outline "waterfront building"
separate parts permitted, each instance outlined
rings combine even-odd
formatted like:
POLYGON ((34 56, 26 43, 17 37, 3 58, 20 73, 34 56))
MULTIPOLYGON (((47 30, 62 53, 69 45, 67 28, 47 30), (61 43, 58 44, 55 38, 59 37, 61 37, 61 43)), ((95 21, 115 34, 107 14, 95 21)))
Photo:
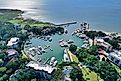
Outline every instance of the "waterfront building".
POLYGON ((100 48, 99 48, 97 52, 98 54, 98 56, 101 62, 102 60, 106 61, 107 60, 107 56, 110 54, 106 53, 106 51, 104 49, 100 48))
POLYGON ((55 57, 52 57, 50 61, 50 66, 56 66, 57 65, 57 61, 55 57))
POLYGON ((19 40, 20 42, 19 38, 15 37, 12 38, 8 41, 7 46, 13 48, 17 48, 18 46, 19 40))
POLYGON ((47 64, 43 65, 45 64, 41 65, 34 61, 31 61, 25 66, 33 68, 36 70, 47 72, 48 74, 52 74, 55 69, 55 67, 53 67, 47 64))
POLYGON ((114 52, 110 52, 108 58, 108 59, 114 63, 115 64, 119 66, 121 66, 121 51, 119 51, 115 50, 114 52))
POLYGON ((100 39, 96 38, 95 37, 94 43, 95 45, 102 46, 106 49, 104 50, 109 50, 109 52, 112 48, 112 45, 111 45, 103 40, 104 39, 98 38, 100 39))
POLYGON ((67 52, 67 49, 64 49, 64 62, 70 62, 71 61, 67 52))
POLYGON ((14 49, 8 49, 6 52, 9 58, 10 59, 14 57, 17 57, 18 56, 18 52, 14 49))
POLYGON ((89 31, 89 24, 85 22, 82 22, 81 27, 81 31, 85 32, 83 31, 89 31))

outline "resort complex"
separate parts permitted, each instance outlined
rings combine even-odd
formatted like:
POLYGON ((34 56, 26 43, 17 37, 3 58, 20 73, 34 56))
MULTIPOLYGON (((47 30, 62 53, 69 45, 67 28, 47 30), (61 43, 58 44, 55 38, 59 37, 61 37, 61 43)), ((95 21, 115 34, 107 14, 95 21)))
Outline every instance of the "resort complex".
POLYGON ((102 31, 91 29, 91 25, 89 23, 85 22, 70 22, 62 24, 55 24, 48 22, 41 22, 33 19, 27 18, 27 19, 22 16, 24 12, 20 10, 5 9, 1 9, 0 12, 0 81, 121 81, 121 34, 119 33, 115 33, 102 31), (71 30, 71 26, 77 26, 77 27, 73 29, 73 27, 71 30))

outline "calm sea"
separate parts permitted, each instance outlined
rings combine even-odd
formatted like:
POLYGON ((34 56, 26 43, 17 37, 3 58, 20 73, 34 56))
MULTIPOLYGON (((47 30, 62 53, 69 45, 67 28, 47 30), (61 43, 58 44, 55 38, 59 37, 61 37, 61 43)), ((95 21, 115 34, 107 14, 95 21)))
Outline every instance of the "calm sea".
POLYGON ((95 29, 109 31, 117 32, 121 32, 121 0, 0 0, 0 8, 6 8, 19 9, 24 10, 27 12, 23 15, 26 17, 29 17, 40 20, 49 21, 56 23, 61 23, 73 21, 77 21, 79 22, 86 21, 91 24, 91 27, 95 29))

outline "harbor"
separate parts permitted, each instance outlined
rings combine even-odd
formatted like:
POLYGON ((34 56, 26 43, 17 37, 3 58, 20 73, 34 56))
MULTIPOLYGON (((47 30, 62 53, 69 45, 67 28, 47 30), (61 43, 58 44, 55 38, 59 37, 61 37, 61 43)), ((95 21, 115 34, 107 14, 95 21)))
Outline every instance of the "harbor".
POLYGON ((58 63, 62 61, 63 59, 64 54, 63 51, 66 47, 68 47, 72 44, 74 44, 78 46, 79 47, 81 47, 83 43, 83 40, 79 38, 76 36, 72 36, 71 33, 75 30, 71 27, 75 26, 76 28, 76 25, 71 24, 69 28, 68 26, 66 29, 67 32, 68 30, 68 33, 65 33, 61 35, 57 34, 50 36, 30 36, 30 39, 26 42, 25 49, 29 51, 33 49, 33 48, 37 50, 34 50, 34 53, 30 52, 30 54, 35 60, 40 62, 41 63, 46 63, 46 61, 49 61, 47 59, 51 60, 49 59, 53 57, 55 57, 56 58, 58 63))

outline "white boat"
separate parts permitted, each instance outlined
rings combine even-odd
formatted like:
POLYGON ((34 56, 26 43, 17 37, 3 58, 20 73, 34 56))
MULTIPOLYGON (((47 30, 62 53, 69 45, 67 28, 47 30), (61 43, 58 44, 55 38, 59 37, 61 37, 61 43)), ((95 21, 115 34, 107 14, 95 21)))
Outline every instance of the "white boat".
POLYGON ((74 43, 74 41, 70 39, 67 41, 69 43, 67 44, 74 43))
POLYGON ((52 66, 56 66, 57 65, 57 61, 55 57, 52 57, 50 61, 50 65, 52 66))
POLYGON ((43 60, 41 58, 37 58, 37 61, 40 62, 43 60))
POLYGON ((60 46, 63 47, 68 47, 70 45, 66 42, 64 41, 60 43, 60 46))
POLYGON ((59 43, 64 41, 64 39, 60 39, 62 40, 59 40, 59 43))
POLYGON ((52 40, 51 36, 49 39, 50 43, 52 40))

